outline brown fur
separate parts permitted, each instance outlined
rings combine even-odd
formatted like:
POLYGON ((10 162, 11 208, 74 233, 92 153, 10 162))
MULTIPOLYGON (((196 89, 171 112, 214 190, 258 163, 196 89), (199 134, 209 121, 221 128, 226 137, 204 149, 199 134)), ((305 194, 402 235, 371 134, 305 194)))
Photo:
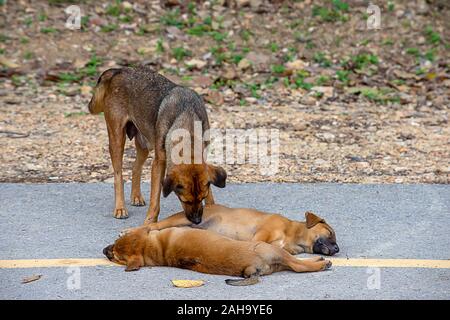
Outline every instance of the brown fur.
POLYGON ((151 231, 145 226, 133 230, 118 239, 114 244, 107 247, 102 252, 112 261, 126 266, 126 271, 133 271, 145 266, 168 266, 188 269, 203 273, 239 276, 252 280, 242 282, 228 279, 227 284, 238 285, 253 284, 258 276, 268 275, 274 272, 285 270, 291 270, 297 272, 311 272, 325 270, 331 266, 331 262, 320 258, 301 260, 297 259, 281 248, 259 241, 239 241, 231 239, 210 231, 190 228, 171 228, 151 231))
MULTIPOLYGON (((201 122, 203 132, 209 129, 209 122, 203 100, 194 91, 177 85, 161 75, 146 67, 109 69, 101 75, 94 90, 94 94, 89 104, 89 111, 94 114, 104 112, 109 138, 109 149, 114 172, 115 206, 113 215, 117 218, 126 218, 128 214, 125 206, 123 186, 122 166, 125 138, 135 139, 136 153, 136 160, 133 166, 132 179, 131 204, 139 206, 146 205, 141 193, 140 184, 142 169, 150 150, 156 150, 151 172, 151 188, 150 203, 145 222, 156 222, 160 211, 160 196, 165 173, 171 183, 166 186, 165 197, 173 190, 178 196, 191 197, 196 200, 191 203, 183 202, 183 208, 187 218, 196 223, 201 221, 203 199, 209 204, 215 203, 209 183, 221 187, 225 186, 226 174, 223 169, 206 164, 202 156, 200 164, 173 164, 170 157, 172 145, 168 138, 173 130, 186 129, 193 137, 194 122, 201 122), (180 194, 179 186, 183 186, 184 190, 180 194)), ((208 145, 201 136, 202 151, 208 145)))
POLYGON ((188 226, 215 232, 227 237, 237 240, 252 241, 263 241, 280 247, 292 254, 307 253, 319 253, 329 255, 333 255, 339 251, 336 241, 336 236, 334 230, 326 223, 324 219, 311 212, 305 212, 306 223, 292 220, 278 214, 270 214, 252 209, 241 208, 235 209, 215 204, 205 206, 203 213, 203 219, 201 223, 197 225, 193 225, 182 213, 178 213, 171 216, 156 223, 148 224, 149 230, 161 230, 167 228, 188 226))

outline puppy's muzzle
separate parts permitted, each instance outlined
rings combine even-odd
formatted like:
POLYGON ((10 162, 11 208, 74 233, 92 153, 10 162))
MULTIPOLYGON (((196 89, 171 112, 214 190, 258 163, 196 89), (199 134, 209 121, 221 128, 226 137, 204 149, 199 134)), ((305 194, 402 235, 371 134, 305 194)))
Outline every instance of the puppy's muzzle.
POLYGON ((113 245, 110 245, 106 247, 103 250, 103 254, 110 260, 114 259, 113 258, 113 245))
POLYGON ((319 240, 318 238, 314 244, 313 249, 314 254, 315 253, 322 254, 331 256, 339 252, 339 246, 335 243, 330 242, 328 239, 319 238, 319 240))

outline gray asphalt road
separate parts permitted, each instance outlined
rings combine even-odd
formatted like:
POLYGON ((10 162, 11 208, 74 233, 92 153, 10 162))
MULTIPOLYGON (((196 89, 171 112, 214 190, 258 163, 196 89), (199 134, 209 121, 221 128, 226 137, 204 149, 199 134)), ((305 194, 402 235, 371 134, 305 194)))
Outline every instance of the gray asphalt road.
MULTIPOLYGON (((81 298, 100 299, 313 299, 319 298, 344 299, 368 298, 389 299, 450 298, 450 269, 398 268, 382 268, 375 271, 366 267, 333 267, 331 271, 309 274, 279 273, 263 278, 260 284, 250 287, 229 287, 222 281, 228 277, 207 275, 171 268, 146 268, 137 272, 125 273, 121 267, 81 267, 78 287, 70 289, 72 271, 64 267, 19 269, 0 269, 0 299, 39 299, 54 298, 77 299, 81 298), (203 279, 207 283, 201 288, 181 289, 172 287, 170 279, 203 279), (41 280, 21 285, 22 278, 37 274, 42 274, 41 280), (372 286, 375 273, 379 286, 372 286)), ((362 258, 450 259, 450 185, 352 185, 330 184, 244 184, 232 185, 215 192, 217 203, 235 207, 252 207, 271 212, 279 212, 291 218, 303 220, 305 210, 311 210, 324 217, 335 229, 341 250, 337 257, 362 258)), ((146 207, 129 207, 130 218, 126 220, 112 219, 113 199, 113 186, 109 184, 0 184, 0 259, 102 258, 101 248, 113 242, 120 230, 140 224, 144 219, 146 207)), ((177 199, 172 195, 162 201, 162 218, 180 209, 177 199)), ((148 185, 144 185, 144 194, 149 194, 148 185)), ((127 197, 131 186, 126 185, 127 197)))

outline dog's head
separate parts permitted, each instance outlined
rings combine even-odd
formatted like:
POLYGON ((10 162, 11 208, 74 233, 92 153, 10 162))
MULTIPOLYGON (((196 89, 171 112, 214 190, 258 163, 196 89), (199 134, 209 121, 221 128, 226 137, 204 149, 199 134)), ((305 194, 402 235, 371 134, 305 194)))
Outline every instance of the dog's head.
POLYGON ((184 164, 176 165, 167 173, 163 183, 163 196, 167 197, 173 190, 181 202, 185 214, 188 219, 195 224, 199 224, 201 222, 203 211, 203 200, 208 196, 211 184, 223 189, 226 184, 226 179, 227 175, 224 169, 220 167, 204 164, 194 164, 190 165, 184 164))
POLYGON ((307 253, 317 253, 327 255, 333 255, 339 252, 339 248, 336 242, 336 236, 334 230, 326 223, 324 219, 318 216, 311 212, 305 212, 306 223, 306 227, 307 233, 306 237, 307 253))
POLYGON ((127 233, 115 241, 115 243, 104 248, 102 253, 111 261, 126 266, 125 271, 134 271, 139 269, 144 266, 144 260, 143 255, 145 243, 145 237, 148 233, 148 230, 145 228, 138 228, 128 233, 127 233))

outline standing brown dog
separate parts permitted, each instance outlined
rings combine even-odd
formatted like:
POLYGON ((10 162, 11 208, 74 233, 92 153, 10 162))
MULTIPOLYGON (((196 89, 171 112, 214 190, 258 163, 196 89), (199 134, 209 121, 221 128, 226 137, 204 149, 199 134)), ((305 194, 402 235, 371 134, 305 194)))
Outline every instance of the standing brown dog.
POLYGON ((144 66, 135 68, 127 68, 109 69, 101 75, 94 90, 94 94, 89 104, 89 111, 93 114, 104 112, 109 138, 109 149, 114 170, 115 205, 114 218, 127 218, 128 214, 125 207, 122 172, 122 162, 126 135, 131 139, 135 138, 137 156, 133 166, 132 177, 131 205, 141 206, 146 205, 140 189, 142 168, 150 150, 155 149, 155 157, 152 165, 150 205, 146 217, 145 223, 157 221, 160 210, 160 196, 163 183, 163 193, 165 197, 174 190, 182 204, 186 217, 194 223, 201 223, 204 199, 208 204, 215 203, 210 184, 220 187, 225 187, 226 173, 222 168, 206 164, 202 153, 209 143, 203 139, 203 133, 209 129, 209 122, 203 101, 194 91, 177 85, 161 75, 144 66), (179 131, 187 133, 188 139, 183 140, 181 152, 172 154, 175 143, 171 136, 179 131), (200 133, 194 132, 196 123, 200 124, 200 133), (173 162, 174 156, 184 160, 180 162, 173 162), (200 159, 196 156, 201 152, 200 159), (167 175, 164 180, 165 171, 167 175), (200 148, 196 147, 200 143, 200 148))
POLYGON ((248 285, 257 283, 259 276, 267 275, 284 270, 291 270, 295 272, 308 272, 321 271, 331 267, 331 261, 320 258, 301 260, 297 259, 282 248, 260 241, 240 241, 228 238, 211 231, 188 228, 170 228, 159 231, 152 231, 145 226, 130 231, 110 245, 103 249, 103 252, 109 260, 126 266, 126 271, 133 271, 145 266, 169 266, 193 270, 199 272, 243 277, 248 279, 233 280, 227 279, 226 283, 232 285, 248 285))

